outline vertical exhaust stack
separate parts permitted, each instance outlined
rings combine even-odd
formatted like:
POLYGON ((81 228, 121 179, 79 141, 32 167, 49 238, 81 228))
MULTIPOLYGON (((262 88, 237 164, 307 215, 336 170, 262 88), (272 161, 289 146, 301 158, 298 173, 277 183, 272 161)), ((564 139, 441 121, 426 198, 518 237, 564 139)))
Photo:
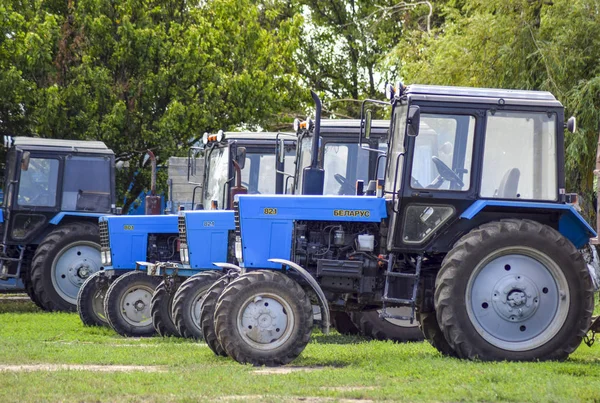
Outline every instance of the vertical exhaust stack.
POLYGON ((150 194, 145 197, 145 215, 161 215, 161 197, 156 195, 156 173, 157 167, 156 158, 154 154, 151 150, 146 150, 149 156, 151 161, 151 185, 150 194))
POLYGON ((235 196, 239 194, 247 194, 248 189, 242 185, 241 180, 241 168, 238 162, 234 160, 232 160, 235 172, 236 178, 236 182, 235 186, 231 187, 230 192, 229 205, 230 203, 229 209, 233 209, 233 203, 235 200, 235 196))
POLYGON ((324 169, 318 167, 318 160, 320 140, 320 128, 321 112, 322 108, 321 101, 316 93, 311 90, 311 95, 316 105, 316 110, 315 123, 313 137, 313 141, 311 165, 303 169, 302 195, 322 195, 324 188, 324 169))

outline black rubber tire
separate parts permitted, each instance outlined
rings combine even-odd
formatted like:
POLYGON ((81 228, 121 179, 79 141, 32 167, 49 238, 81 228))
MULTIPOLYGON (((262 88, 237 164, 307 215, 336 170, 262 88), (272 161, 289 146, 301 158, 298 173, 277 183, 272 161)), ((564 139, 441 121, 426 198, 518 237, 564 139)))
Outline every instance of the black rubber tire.
POLYGON ((350 317, 352 321, 359 330, 362 335, 377 340, 390 340, 396 342, 410 342, 423 341, 424 337, 417 323, 410 327, 398 326, 386 320, 380 319, 379 314, 375 309, 370 311, 351 312, 350 317))
POLYGON ((122 336, 133 337, 148 337, 154 335, 156 331, 152 323, 150 312, 150 307, 151 297, 161 280, 160 277, 150 276, 145 272, 139 271, 132 271, 118 277, 110 286, 106 294, 104 308, 110 327, 122 336), (137 324, 129 322, 125 319, 121 304, 122 300, 128 292, 133 291, 140 288, 148 292, 147 299, 147 309, 145 306, 146 313, 137 324))
POLYGON ((449 344, 456 352, 460 358, 490 360, 530 361, 539 360, 561 360, 567 358, 580 344, 590 324, 594 303, 591 279, 581 255, 575 248, 573 244, 552 228, 534 221, 510 219, 485 224, 463 236, 444 259, 436 280, 435 307, 440 328, 449 344), (569 291, 569 304, 563 324, 548 341, 532 349, 520 351, 499 348, 487 341, 476 329, 467 312, 466 290, 470 278, 477 265, 493 252, 505 248, 528 248, 553 262, 564 278, 569 291))
POLYGON ((206 271, 194 275, 183 282, 176 293, 174 297, 172 315, 173 320, 180 335, 185 338, 189 338, 199 340, 203 339, 200 319, 196 320, 192 312, 196 309, 195 302, 202 298, 211 285, 222 276, 222 272, 212 271, 206 271))
POLYGON ((66 224, 57 228, 48 234, 35 251, 31 268, 31 280, 33 287, 33 294, 38 301, 41 308, 47 311, 61 311, 76 312, 76 302, 71 303, 59 295, 54 286, 52 280, 52 265, 58 254, 62 249, 73 243, 81 241, 87 241, 97 245, 98 253, 100 257, 100 243, 98 226, 92 223, 86 222, 79 222, 66 224))
POLYGON ((227 353, 220 343, 217 336, 215 328, 215 318, 214 316, 218 299, 227 285, 229 281, 227 278, 221 278, 212 285, 208 290, 201 305, 201 311, 200 320, 203 337, 209 348, 218 356, 222 356, 226 357, 227 353))
POLYGON ((313 311, 310 299, 298 283, 282 273, 263 270, 257 270, 242 275, 230 283, 225 289, 219 298, 215 314, 215 326, 219 341, 229 356, 240 363, 249 363, 256 366, 276 366, 288 364, 300 355, 310 340, 313 324, 313 311), (287 303, 294 316, 294 320, 288 338, 280 345, 272 349, 266 350, 255 349, 241 335, 238 328, 238 315, 244 304, 248 299, 264 293, 275 295, 287 303))
POLYGON ((336 329, 340 334, 345 335, 357 335, 361 333, 358 328, 351 319, 349 314, 347 312, 337 311, 330 311, 330 318, 332 327, 336 329))
POLYGON ((180 335, 172 319, 172 310, 173 302, 176 291, 182 283, 177 277, 172 290, 168 291, 163 280, 157 287, 152 297, 151 306, 151 312, 152 322, 158 334, 163 337, 167 337, 172 336, 179 337, 180 335))
POLYGON ((435 312, 417 313, 417 318, 419 323, 419 327, 426 340, 444 356, 457 358, 458 357, 456 352, 449 344, 439 326, 435 312))
POLYGON ((77 301, 77 310, 81 320, 85 326, 97 326, 110 327, 104 311, 104 300, 110 284, 110 281, 103 271, 99 271, 88 277, 79 290, 77 301), (101 312, 97 311, 99 311, 101 306, 101 312), (100 304, 100 306, 94 304, 100 304))
POLYGON ((30 298, 34 304, 43 309, 41 303, 37 297, 34 290, 33 284, 31 278, 31 267, 33 252, 29 250, 25 251, 21 267, 21 271, 20 276, 23 283, 25 291, 30 298))

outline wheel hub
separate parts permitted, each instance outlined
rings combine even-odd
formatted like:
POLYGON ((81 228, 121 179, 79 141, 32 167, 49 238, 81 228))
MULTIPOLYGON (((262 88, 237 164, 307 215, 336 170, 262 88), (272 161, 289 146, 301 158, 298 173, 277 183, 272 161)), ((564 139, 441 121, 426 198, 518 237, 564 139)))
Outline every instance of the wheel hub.
POLYGON ((143 301, 139 300, 134 303, 134 307, 137 311, 141 311, 145 308, 146 304, 143 301))
POLYGON ((64 299, 70 303, 76 304, 79 289, 87 278, 99 270, 101 266, 99 249, 95 243, 87 241, 81 241, 67 246, 58 252, 56 257, 52 264, 51 272, 53 285, 57 293, 64 299))
POLYGON ((482 337, 496 347, 513 351, 526 351, 544 344, 554 336, 565 319, 569 308, 568 286, 565 278, 557 264, 546 255, 533 248, 516 246, 497 250, 484 259, 474 270, 469 281, 466 294, 468 314, 471 322, 482 337))
POLYGON ((253 301, 248 303, 243 312, 241 327, 242 332, 251 340, 257 343, 266 344, 274 342, 278 340, 286 333, 288 318, 287 312, 282 304, 278 301, 272 298, 256 296, 253 301))
POLYGON ((505 320, 513 322, 521 321, 530 318, 536 311, 539 305, 539 292, 534 282, 526 276, 522 274, 516 275, 508 275, 501 277, 493 288, 492 302, 495 311, 499 316, 505 320))
POLYGON ((125 292, 121 300, 121 310, 123 319, 130 324, 134 326, 144 326, 151 322, 150 304, 153 290, 150 286, 144 286, 135 286, 125 292))

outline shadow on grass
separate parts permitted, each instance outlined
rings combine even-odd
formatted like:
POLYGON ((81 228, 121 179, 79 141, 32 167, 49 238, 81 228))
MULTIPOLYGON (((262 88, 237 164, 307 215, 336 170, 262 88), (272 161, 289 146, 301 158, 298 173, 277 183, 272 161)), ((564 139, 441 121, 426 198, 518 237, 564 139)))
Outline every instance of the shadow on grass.
POLYGON ((42 312, 28 297, 24 297, 19 294, 0 294, 0 314, 5 313, 25 313, 42 312))
POLYGON ((360 336, 352 336, 342 335, 336 332, 332 332, 327 335, 317 331, 313 331, 313 333, 311 337, 311 341, 320 344, 338 344, 340 345, 361 343, 369 340, 368 338, 360 336))

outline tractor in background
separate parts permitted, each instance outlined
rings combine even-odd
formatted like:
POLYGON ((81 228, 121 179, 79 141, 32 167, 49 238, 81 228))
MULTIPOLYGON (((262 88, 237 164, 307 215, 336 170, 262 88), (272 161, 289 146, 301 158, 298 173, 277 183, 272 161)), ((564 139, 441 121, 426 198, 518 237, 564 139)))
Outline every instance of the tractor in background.
MULTIPOLYGON (((565 122, 563 105, 549 92, 414 85, 407 87, 388 88, 392 111, 384 180, 366 188, 377 188, 376 195, 336 196, 282 196, 240 195, 234 206, 236 239, 235 249, 241 275, 230 282, 213 302, 215 335, 224 352, 238 362, 272 366, 287 364, 297 357, 309 341, 313 323, 311 302, 318 301, 324 314, 323 331, 328 331, 327 314, 333 304, 342 304, 347 311, 380 310, 380 317, 418 321, 428 341, 443 354, 468 359, 526 361, 564 359, 578 347, 589 328, 594 304, 593 277, 580 252, 596 234, 569 202, 575 198, 565 190, 564 159, 564 128, 574 131, 574 117, 565 122), (409 315, 390 314, 390 307, 409 307, 409 315)), ((303 170, 304 184, 318 190, 323 187, 323 172, 312 166, 303 170)), ((369 112, 365 114, 365 138, 371 132, 369 112)))
POLYGON ((0 282, 15 282, 17 278, 22 280, 27 293, 35 304, 47 311, 75 311, 77 293, 81 285, 88 277, 101 268, 98 217, 115 212, 115 189, 114 154, 103 142, 14 137, 5 142, 8 147, 4 176, 4 199, 0 218, 2 238, 0 246, 0 282))
MULTIPOLYGON (((83 323, 87 325, 109 325, 122 336, 149 336, 157 331, 163 336, 180 335, 170 315, 173 298, 182 281, 192 274, 179 264, 181 241, 178 236, 178 218, 175 214, 158 216, 107 216, 100 219, 100 227, 103 270, 87 281, 79 292, 78 310, 83 323), (170 261, 176 275, 163 278, 164 273, 144 272, 149 264, 170 261)), ((283 192, 283 176, 276 174, 275 157, 276 138, 283 141, 289 155, 288 162, 292 161, 295 148, 295 138, 284 134, 266 133, 220 133, 204 137, 205 147, 191 148, 188 160, 188 180, 196 181, 198 156, 203 156, 204 170, 194 190, 192 205, 208 214, 219 213, 205 210, 227 208, 230 193, 243 191, 273 193, 277 191, 283 192), (197 204, 195 199, 197 194, 201 195, 197 204), (236 176, 234 169, 239 170, 236 176)), ((218 251, 222 242, 217 233, 207 241, 218 251)), ((284 170, 284 162, 276 168, 284 170)), ((226 248, 227 238, 223 243, 226 248)))

